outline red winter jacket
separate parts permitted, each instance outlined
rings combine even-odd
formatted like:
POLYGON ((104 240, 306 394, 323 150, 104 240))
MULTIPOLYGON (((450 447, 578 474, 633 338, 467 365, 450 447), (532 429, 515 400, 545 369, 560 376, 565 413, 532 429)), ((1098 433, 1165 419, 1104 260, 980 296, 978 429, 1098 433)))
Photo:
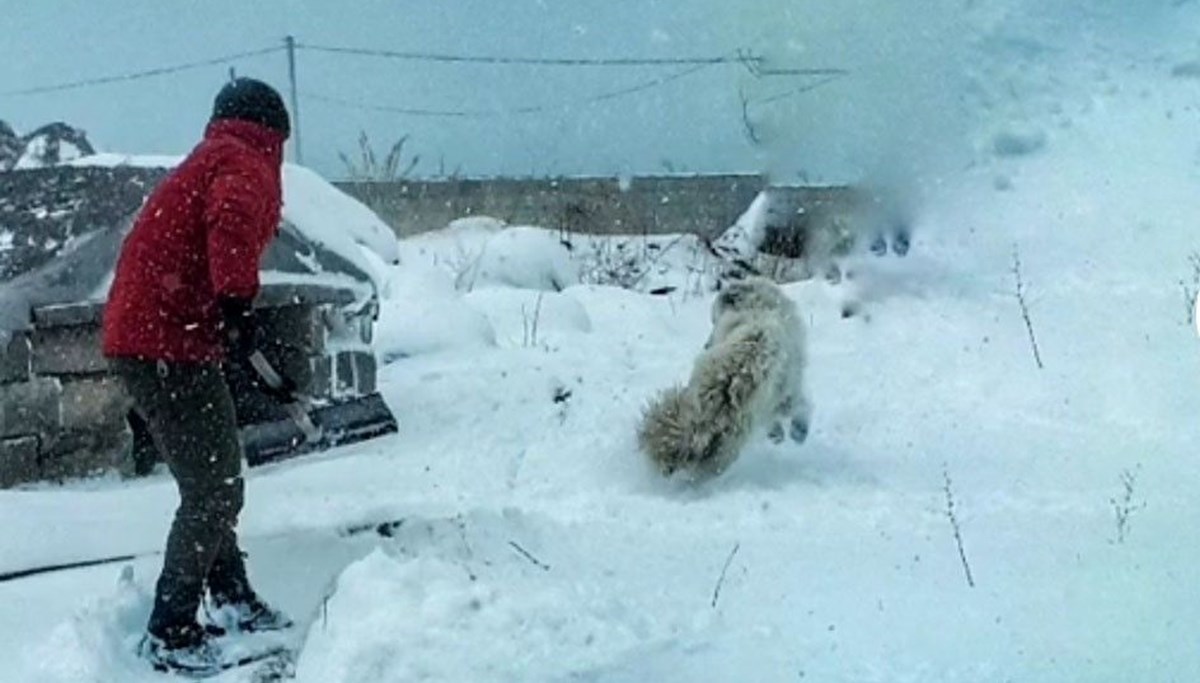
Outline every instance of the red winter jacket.
POLYGON ((278 229, 282 205, 281 172, 283 135, 263 126, 242 120, 227 119, 210 122, 202 142, 150 195, 123 245, 104 315, 103 351, 106 357, 129 357, 176 362, 213 362, 224 358, 218 296, 253 298, 259 290, 259 260, 278 229))

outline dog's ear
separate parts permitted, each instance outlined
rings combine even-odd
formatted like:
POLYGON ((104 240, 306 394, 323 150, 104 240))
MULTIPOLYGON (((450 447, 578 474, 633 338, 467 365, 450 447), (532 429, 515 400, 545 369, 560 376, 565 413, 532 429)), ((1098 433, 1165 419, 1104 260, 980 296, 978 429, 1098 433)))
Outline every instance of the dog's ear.
POLYGON ((734 284, 722 291, 718 297, 720 309, 736 309, 743 299, 745 292, 745 287, 734 284))

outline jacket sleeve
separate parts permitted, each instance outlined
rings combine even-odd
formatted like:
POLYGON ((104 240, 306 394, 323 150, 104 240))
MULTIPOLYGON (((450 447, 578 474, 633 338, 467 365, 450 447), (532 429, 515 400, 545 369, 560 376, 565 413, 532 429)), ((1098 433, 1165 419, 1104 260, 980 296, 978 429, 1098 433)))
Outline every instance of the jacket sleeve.
POLYGON ((278 187, 252 162, 233 157, 224 163, 209 188, 204 209, 204 220, 207 231, 209 275, 214 293, 219 297, 253 298, 258 293, 260 260, 277 228, 279 214, 278 187))

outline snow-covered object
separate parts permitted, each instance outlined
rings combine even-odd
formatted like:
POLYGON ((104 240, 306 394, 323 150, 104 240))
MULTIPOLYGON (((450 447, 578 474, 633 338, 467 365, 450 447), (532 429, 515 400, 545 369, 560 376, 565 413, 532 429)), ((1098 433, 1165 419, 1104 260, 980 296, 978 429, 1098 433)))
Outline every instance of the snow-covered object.
POLYGON ((180 155, 124 154, 109 152, 102 152, 67 161, 63 165, 81 167, 98 167, 107 168, 122 167, 156 169, 163 168, 172 168, 180 163, 185 157, 180 155))
POLYGON ((4 121, 0 119, 0 171, 5 171, 13 167, 23 151, 23 142, 11 127, 4 121))
POLYGON ((516 226, 506 228, 491 237, 478 255, 464 269, 459 280, 459 287, 468 291, 485 286, 501 286, 550 291, 560 291, 581 281, 577 264, 571 259, 571 253, 556 232, 536 227, 516 226))
POLYGON ((452 278, 443 271, 419 261, 412 261, 394 269, 390 279, 392 295, 381 302, 380 316, 375 328, 374 347, 381 362, 385 364, 403 358, 426 354, 496 345, 496 334, 487 317, 464 301, 454 287, 452 278))
POLYGON ((759 193, 735 223, 717 238, 713 245, 720 251, 735 258, 749 259, 754 256, 765 239, 768 225, 770 205, 770 195, 765 191, 759 193))
POLYGON ((12 167, 18 170, 49 167, 76 160, 95 153, 84 132, 64 123, 58 122, 43 126, 22 138, 23 149, 12 167))
POLYGON ((362 250, 368 250, 387 265, 399 262, 396 236, 390 227, 365 205, 332 187, 328 182, 309 169, 293 164, 285 164, 283 172, 284 194, 283 218, 291 223, 311 241, 336 253, 359 266, 376 279, 376 284, 380 286, 383 273, 378 270, 376 260, 363 257, 362 250))
MULTIPOLYGON (((373 212, 363 204, 339 191, 313 171, 293 164, 285 164, 283 170, 284 220, 292 225, 311 244, 334 253, 354 265, 362 272, 370 276, 377 290, 387 290, 386 270, 380 264, 396 264, 399 260, 397 241, 393 231, 373 212)), ((142 168, 170 168, 178 164, 184 157, 153 155, 123 155, 110 153, 90 156, 75 160, 68 165, 75 166, 128 166, 142 168)))
MULTIPOLYGON (((32 308, 45 305, 104 301, 122 241, 145 198, 179 157, 132 157, 116 155, 98 155, 43 169, 19 170, 0 174, 0 330, 26 329, 30 325, 32 308)), ((359 311, 373 299, 389 295, 389 279, 398 256, 396 241, 385 225, 365 207, 310 172, 294 168, 285 174, 285 194, 293 200, 284 209, 284 225, 263 256, 261 279, 264 285, 312 286, 352 291, 356 301, 352 309, 359 311)))

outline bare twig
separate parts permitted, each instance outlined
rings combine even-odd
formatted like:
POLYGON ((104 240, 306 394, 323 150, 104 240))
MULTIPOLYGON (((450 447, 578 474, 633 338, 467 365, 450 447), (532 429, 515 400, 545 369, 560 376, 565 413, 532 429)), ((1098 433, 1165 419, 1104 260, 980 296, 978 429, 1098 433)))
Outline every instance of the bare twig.
POLYGON ((471 569, 468 563, 474 557, 472 548, 466 536, 466 524, 461 514, 455 517, 453 521, 458 531, 463 547, 466 552, 466 556, 464 560, 461 564, 468 577, 471 582, 477 581, 477 576, 471 569))
POLYGON ((353 160, 343 152, 339 152, 338 156, 352 181, 383 182, 391 182, 408 176, 415 168, 420 160, 420 155, 413 155, 402 169, 404 147, 410 138, 407 134, 400 137, 391 147, 381 163, 366 132, 361 130, 358 138, 359 154, 358 162, 353 160))
POLYGON ((740 547, 740 542, 734 545, 729 554, 725 562, 713 592, 711 602, 711 606, 715 608, 718 602, 720 593, 728 570, 734 558, 740 547))
POLYGON ((1035 361, 1039 369, 1044 368, 1029 311, 1029 309, 1025 296, 1026 291, 1021 272, 1021 265, 1018 246, 1014 244, 1013 253, 1013 271, 1015 279, 1016 295, 1027 330, 1035 361))
POLYGON ((969 587, 975 587, 973 576, 965 551, 960 528, 955 512, 955 506, 952 491, 952 485, 947 466, 944 462, 943 470, 944 480, 944 490, 946 497, 946 513, 952 527, 954 537, 967 582, 969 587))
POLYGON ((510 541, 509 545, 521 555, 534 565, 544 571, 550 571, 550 566, 540 561, 520 545, 514 541, 510 541))
POLYGON ((1200 252, 1192 252, 1187 258, 1191 267, 1190 281, 1179 280, 1183 292, 1185 308, 1185 316, 1188 326, 1195 325, 1195 308, 1197 296, 1200 292, 1200 252))
POLYGON ((739 96, 741 104, 743 127, 747 137, 752 144, 757 146, 762 144, 762 140, 751 119, 749 110, 750 102, 744 91, 739 90, 739 96))
POLYGON ((475 253, 471 252, 459 241, 456 245, 456 252, 453 260, 448 261, 455 274, 454 287, 459 290, 472 291, 479 276, 479 266, 486 252, 486 248, 481 248, 475 253))
POLYGON ((1131 515, 1135 512, 1145 507, 1145 502, 1138 504, 1133 503, 1134 488, 1140 464, 1132 470, 1128 469, 1123 470, 1120 477, 1123 491, 1120 498, 1110 498, 1110 502, 1113 508, 1116 520, 1116 528, 1117 532, 1116 543, 1122 544, 1128 534, 1128 525, 1131 515))
POLYGON ((629 288, 631 289, 640 284, 647 274, 651 272, 664 257, 669 252, 687 236, 686 234, 680 234, 672 239, 664 245, 661 245, 656 254, 652 257, 647 255, 649 241, 644 239, 643 256, 644 266, 640 273, 631 281, 629 288))
POLYGON ((544 293, 539 292, 535 301, 535 306, 531 317, 524 305, 522 305, 523 339, 523 346, 528 347, 533 347, 537 345, 538 341, 538 329, 540 317, 540 312, 543 300, 544 293))
POLYGON ((538 330, 540 319, 540 313, 544 296, 544 292, 539 292, 536 298, 535 305, 531 327, 530 340, 532 345, 537 345, 538 330))

